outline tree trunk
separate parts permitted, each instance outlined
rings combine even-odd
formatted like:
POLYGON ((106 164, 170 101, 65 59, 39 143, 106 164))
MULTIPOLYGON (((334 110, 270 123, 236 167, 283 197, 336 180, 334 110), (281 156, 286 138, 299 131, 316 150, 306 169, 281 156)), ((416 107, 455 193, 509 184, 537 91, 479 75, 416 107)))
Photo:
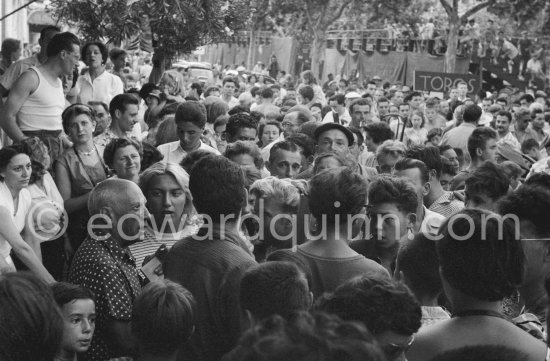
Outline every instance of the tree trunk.
POLYGON ((255 42, 256 36, 256 27, 252 26, 249 33, 249 45, 247 61, 247 68, 250 72, 254 66, 255 58, 256 46, 255 42))
POLYGON ((458 36, 459 24, 459 19, 458 15, 455 9, 455 13, 451 16, 449 16, 449 32, 447 42, 447 49, 445 55, 445 72, 450 73, 454 73, 456 66, 456 57, 458 36))
POLYGON ((157 84, 160 80, 166 68, 167 64, 165 64, 169 61, 166 57, 162 51, 156 51, 153 55, 152 61, 153 67, 149 79, 149 83, 157 84))
POLYGON ((311 69, 313 73, 318 80, 321 80, 320 67, 321 60, 324 58, 324 52, 326 44, 326 35, 325 31, 319 30, 321 31, 315 31, 314 36, 310 57, 311 59, 311 69))

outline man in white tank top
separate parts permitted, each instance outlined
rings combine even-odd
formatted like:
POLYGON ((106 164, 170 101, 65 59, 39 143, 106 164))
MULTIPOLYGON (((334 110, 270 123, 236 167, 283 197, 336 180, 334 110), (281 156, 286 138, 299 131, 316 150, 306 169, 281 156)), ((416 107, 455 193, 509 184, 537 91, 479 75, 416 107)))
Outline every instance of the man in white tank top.
POLYGON ((60 77, 72 73, 80 58, 80 42, 74 34, 67 32, 55 35, 47 46, 47 61, 37 67, 32 67, 21 75, 12 87, 5 105, 0 114, 0 126, 15 143, 21 142, 30 137, 37 137, 48 146, 51 158, 53 162, 63 150, 63 140, 62 113, 65 107, 65 100, 62 83, 60 77))

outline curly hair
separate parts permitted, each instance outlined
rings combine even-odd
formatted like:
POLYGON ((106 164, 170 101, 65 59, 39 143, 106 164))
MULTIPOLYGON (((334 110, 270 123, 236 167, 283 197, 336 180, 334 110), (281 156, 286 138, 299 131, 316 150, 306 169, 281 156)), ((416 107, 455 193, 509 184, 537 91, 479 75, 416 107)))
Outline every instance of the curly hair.
POLYGON ((479 300, 494 302, 511 295, 522 283, 524 278, 524 254, 520 240, 518 226, 509 218, 504 218, 496 214, 480 209, 465 209, 450 217, 440 228, 440 239, 436 242, 441 275, 450 286, 469 296, 479 300))
POLYGON ((411 335, 417 332, 421 325, 422 314, 420 305, 412 293, 404 284, 388 279, 364 276, 359 276, 341 285, 331 294, 322 296, 318 302, 318 310, 337 315, 344 320, 361 322, 375 335, 390 331, 402 335, 411 335))
POLYGON ((245 113, 239 113, 237 114, 231 115, 229 119, 226 127, 226 131, 230 139, 233 139, 237 134, 240 129, 245 128, 257 129, 257 124, 253 117, 249 114, 245 113))
POLYGON ((401 178, 390 176, 380 176, 370 183, 368 191, 368 203, 371 205, 377 205, 385 203, 395 204, 399 211, 407 213, 416 213, 418 205, 418 197, 411 181, 401 178))
POLYGON ((227 356, 229 361, 243 361, 254 360, 273 361, 282 360, 305 361, 313 360, 336 361, 366 361, 381 361, 386 360, 381 350, 368 330, 358 323, 342 321, 338 317, 318 312, 311 314, 303 310, 292 315, 288 320, 278 315, 266 319, 260 324, 248 330, 242 337, 237 348, 227 356))

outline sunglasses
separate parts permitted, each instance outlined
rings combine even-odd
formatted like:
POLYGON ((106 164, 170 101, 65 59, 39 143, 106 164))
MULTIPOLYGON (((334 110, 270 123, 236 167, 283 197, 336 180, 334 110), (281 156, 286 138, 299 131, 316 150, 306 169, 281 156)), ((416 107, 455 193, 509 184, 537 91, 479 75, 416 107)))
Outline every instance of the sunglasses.
POLYGON ((414 341, 414 336, 412 336, 410 340, 407 344, 403 345, 400 345, 392 343, 385 344, 381 346, 382 349, 384 353, 389 361, 397 359, 400 355, 406 352, 412 345, 414 341))

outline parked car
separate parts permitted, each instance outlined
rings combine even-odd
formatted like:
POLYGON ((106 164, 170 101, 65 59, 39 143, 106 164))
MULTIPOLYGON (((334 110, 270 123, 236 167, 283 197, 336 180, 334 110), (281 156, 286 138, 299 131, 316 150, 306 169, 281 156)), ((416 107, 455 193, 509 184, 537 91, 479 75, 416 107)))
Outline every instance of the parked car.
POLYGON ((211 64, 203 62, 190 62, 183 60, 178 60, 172 64, 172 69, 175 69, 183 73, 187 73, 190 78, 195 78, 199 80, 203 84, 215 84, 214 72, 211 64))

